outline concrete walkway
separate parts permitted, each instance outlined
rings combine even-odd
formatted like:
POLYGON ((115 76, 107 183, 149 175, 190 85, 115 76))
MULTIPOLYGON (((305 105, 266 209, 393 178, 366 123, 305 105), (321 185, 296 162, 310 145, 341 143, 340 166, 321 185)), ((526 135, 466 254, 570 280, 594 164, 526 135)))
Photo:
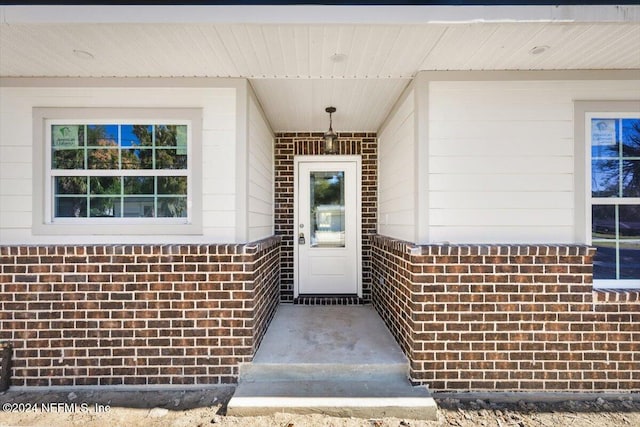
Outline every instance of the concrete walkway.
POLYGON ((372 306, 315 306, 281 305, 274 318, 252 363, 241 365, 238 387, 228 406, 228 415, 263 415, 282 411, 296 413, 321 413, 337 416, 378 417, 394 416, 421 419, 436 419, 436 405, 425 387, 413 387, 407 379, 408 361, 372 306))

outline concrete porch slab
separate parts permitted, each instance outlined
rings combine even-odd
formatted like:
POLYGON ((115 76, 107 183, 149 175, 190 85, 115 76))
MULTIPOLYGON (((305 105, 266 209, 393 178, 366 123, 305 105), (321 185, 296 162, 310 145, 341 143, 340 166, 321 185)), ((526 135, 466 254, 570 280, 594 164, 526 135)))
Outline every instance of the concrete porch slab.
POLYGON ((409 362, 372 306, 314 306, 280 305, 272 322, 252 363, 241 364, 238 387, 227 408, 227 415, 242 416, 266 415, 276 412, 286 412, 303 414, 318 413, 335 416, 375 418, 398 417, 433 420, 437 419, 437 406, 426 387, 413 387, 407 379, 409 362))
POLYGON ((373 307, 368 305, 340 306, 316 306, 280 305, 254 359, 253 364, 330 364, 338 362, 342 364, 408 364, 407 359, 373 307))

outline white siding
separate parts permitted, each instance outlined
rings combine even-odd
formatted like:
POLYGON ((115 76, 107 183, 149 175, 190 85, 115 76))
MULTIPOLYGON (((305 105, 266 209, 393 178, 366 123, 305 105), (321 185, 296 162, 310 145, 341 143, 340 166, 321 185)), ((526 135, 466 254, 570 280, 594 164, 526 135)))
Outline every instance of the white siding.
POLYGON ((179 88, 151 87, 0 87, 0 244, 69 243, 171 243, 208 242, 215 243, 234 242, 236 232, 235 213, 236 115, 236 87, 183 87, 179 88), (33 184, 31 174, 32 166, 32 107, 70 107, 203 108, 202 159, 198 159, 202 168, 202 193, 193 196, 202 198, 202 235, 186 236, 59 236, 33 235, 31 229, 33 184))
POLYGON ((384 129, 379 133, 378 172, 378 201, 379 223, 378 232, 383 235, 414 242, 416 237, 415 211, 416 207, 415 186, 415 130, 414 93, 411 89, 400 102, 385 124, 384 129))
POLYGON ((640 99, 640 81, 583 81, 431 81, 429 85, 429 138, 429 212, 423 218, 429 222, 430 240, 434 242, 448 241, 454 243, 575 243, 574 208, 574 180, 585 180, 584 171, 574 171, 574 100, 640 99))
POLYGON ((273 200, 274 196, 273 189, 274 181, 273 136, 270 129, 261 112, 259 105, 254 97, 250 95, 248 110, 248 195, 248 240, 253 241, 273 235, 274 231, 274 211, 273 200))

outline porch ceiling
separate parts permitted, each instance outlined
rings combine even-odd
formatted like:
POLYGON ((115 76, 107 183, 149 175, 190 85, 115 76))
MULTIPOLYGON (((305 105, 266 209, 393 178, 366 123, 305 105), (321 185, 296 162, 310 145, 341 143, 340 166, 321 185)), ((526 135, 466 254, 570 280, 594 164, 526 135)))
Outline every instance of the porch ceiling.
POLYGON ((640 69, 640 6, 602 8, 586 13, 588 6, 557 8, 496 8, 376 7, 343 8, 315 6, 266 9, 212 6, 198 8, 179 6, 162 8, 90 7, 0 7, 0 77, 242 77, 250 79, 274 131, 323 131, 327 126, 326 105, 337 106, 334 124, 336 130, 376 131, 407 83, 419 70, 548 70, 571 69, 640 69), (547 46, 546 52, 535 55, 529 51, 538 46, 547 46), (76 51, 91 53, 92 58, 86 58, 76 51))

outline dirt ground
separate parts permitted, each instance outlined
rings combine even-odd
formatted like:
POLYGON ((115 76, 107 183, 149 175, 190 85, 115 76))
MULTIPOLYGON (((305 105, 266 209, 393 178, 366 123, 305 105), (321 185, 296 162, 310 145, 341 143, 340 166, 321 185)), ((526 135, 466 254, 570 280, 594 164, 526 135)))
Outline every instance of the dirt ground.
POLYGON ((99 427, 121 426, 222 427, 313 427, 317 426, 350 427, 389 427, 494 426, 499 427, 560 426, 583 427, 640 426, 640 397, 636 394, 623 396, 614 400, 568 401, 552 403, 534 403, 521 401, 514 403, 497 403, 483 400, 463 401, 452 399, 436 399, 439 406, 438 421, 426 421, 392 418, 373 419, 337 418, 317 414, 311 415, 298 415, 283 413, 259 417, 230 417, 225 415, 226 405, 233 392, 233 387, 219 387, 214 389, 187 391, 147 391, 141 392, 125 391, 23 392, 11 391, 0 393, 0 427, 17 426, 37 426, 58 427, 76 426, 99 427))

